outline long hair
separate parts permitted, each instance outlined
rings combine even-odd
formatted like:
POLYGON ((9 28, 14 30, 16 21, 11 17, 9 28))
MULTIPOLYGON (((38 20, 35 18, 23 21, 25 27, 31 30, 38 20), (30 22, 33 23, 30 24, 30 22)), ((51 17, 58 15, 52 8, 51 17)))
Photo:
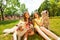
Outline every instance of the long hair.
MULTIPOLYGON (((26 12, 24 12, 23 16, 25 22, 26 20, 25 14, 28 12, 28 16, 29 14, 29 12, 27 10, 26 12)), ((28 19, 28 22, 31 22, 30 16, 28 19)))
MULTIPOLYGON (((37 17, 40 18, 39 13, 37 12, 33 12, 35 13, 39 16, 37 17)), ((33 20, 35 17, 33 13, 33 15, 33 20)))

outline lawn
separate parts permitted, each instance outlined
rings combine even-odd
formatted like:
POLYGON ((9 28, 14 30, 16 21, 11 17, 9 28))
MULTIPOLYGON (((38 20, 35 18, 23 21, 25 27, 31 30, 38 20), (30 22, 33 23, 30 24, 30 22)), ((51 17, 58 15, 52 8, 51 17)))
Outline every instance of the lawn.
MULTIPOLYGON (((12 34, 7 35, 9 36, 3 37, 3 35, 2 31, 7 28, 10 28, 16 25, 19 21, 20 20, 10 20, 6 21, 0 21, 0 40, 12 40, 12 34)), ((60 36, 60 19, 59 18, 55 19, 57 18, 53 18, 51 19, 50 20, 50 25, 49 29, 53 32, 59 36, 60 36)), ((29 37, 28 40, 42 40, 43 38, 37 34, 34 35, 29 37)))

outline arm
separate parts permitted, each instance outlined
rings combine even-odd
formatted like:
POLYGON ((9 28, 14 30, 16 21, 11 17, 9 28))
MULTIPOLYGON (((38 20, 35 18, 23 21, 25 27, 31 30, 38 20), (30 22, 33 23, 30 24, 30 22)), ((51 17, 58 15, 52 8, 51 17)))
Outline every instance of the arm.
POLYGON ((36 22, 39 26, 43 26, 43 22, 38 23, 40 22, 36 22))

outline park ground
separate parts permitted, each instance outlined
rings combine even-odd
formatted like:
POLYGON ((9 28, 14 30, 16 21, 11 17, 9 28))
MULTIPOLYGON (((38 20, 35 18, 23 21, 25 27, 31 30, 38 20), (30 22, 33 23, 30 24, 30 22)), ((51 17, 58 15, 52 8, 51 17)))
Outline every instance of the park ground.
MULTIPOLYGON (((9 28, 11 28, 16 25, 19 21, 20 20, 10 20, 6 21, 0 21, 0 40, 12 40, 12 34, 6 35, 8 36, 3 37, 3 30, 9 28)), ((54 17, 49 19, 50 21, 50 25, 49 29, 54 33, 59 36, 60 36, 60 17, 54 17)), ((33 34, 35 35, 29 37, 28 40, 42 40, 43 38, 37 34, 33 34)))

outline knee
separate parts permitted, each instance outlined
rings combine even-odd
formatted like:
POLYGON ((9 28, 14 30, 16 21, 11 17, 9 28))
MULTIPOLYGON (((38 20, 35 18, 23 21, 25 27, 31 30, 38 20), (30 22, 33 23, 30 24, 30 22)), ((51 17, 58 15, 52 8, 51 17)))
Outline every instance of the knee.
POLYGON ((34 35, 34 32, 32 32, 32 35, 34 35))
POLYGON ((28 34, 31 36, 34 35, 34 32, 32 32, 28 34))

